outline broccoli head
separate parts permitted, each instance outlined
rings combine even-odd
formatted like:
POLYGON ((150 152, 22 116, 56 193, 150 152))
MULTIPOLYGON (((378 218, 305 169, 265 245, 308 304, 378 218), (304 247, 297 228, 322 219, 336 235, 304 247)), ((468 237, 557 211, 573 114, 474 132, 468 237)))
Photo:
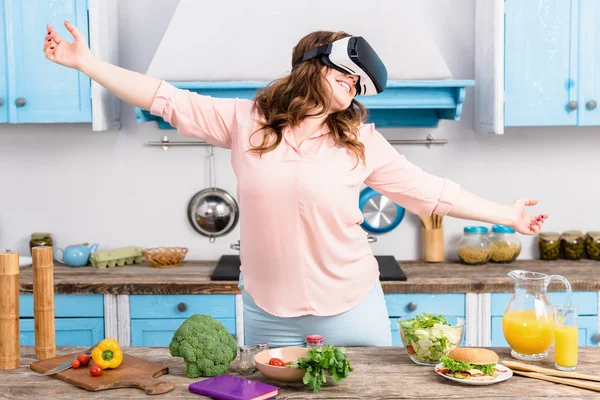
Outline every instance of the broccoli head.
POLYGON ((226 373, 232 360, 237 357, 237 343, 234 337, 228 332, 223 324, 208 315, 194 314, 185 321, 176 331, 169 346, 170 354, 174 357, 182 357, 186 365, 185 369, 186 375, 190 378, 218 376, 226 373))

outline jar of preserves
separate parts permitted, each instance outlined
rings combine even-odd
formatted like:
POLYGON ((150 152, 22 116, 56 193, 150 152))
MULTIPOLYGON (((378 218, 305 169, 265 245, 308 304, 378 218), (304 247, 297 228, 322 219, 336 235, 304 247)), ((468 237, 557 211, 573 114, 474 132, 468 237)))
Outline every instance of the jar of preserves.
POLYGON ((323 347, 324 343, 324 339, 322 335, 318 334, 311 334, 313 335, 308 335, 306 338, 306 347, 310 349, 315 348, 323 347))
POLYGON ((466 226, 463 235, 458 245, 458 255, 461 261, 466 264, 473 265, 486 264, 490 258, 492 250, 492 245, 490 240, 487 236, 488 232, 488 228, 481 226, 466 226))
POLYGON ((581 231, 573 230, 564 232, 561 236, 561 250, 564 258, 568 260, 580 260, 583 254, 585 245, 584 244, 583 235, 581 231))
POLYGON ((514 261, 519 255, 521 251, 521 243, 514 229, 510 227, 501 225, 494 225, 492 228, 492 232, 489 237, 492 244, 492 250, 490 258, 490 261, 498 263, 509 263, 514 261))
POLYGON ((29 243, 30 248, 30 252, 31 251, 33 247, 44 246, 54 247, 53 246, 53 241, 50 233, 40 232, 35 232, 31 234, 31 239, 29 243))
POLYGON ((541 232, 538 239, 538 244, 540 256, 540 260, 557 260, 560 255, 560 237, 559 233, 555 232, 541 232))
POLYGON ((600 231, 592 231, 587 233, 584 240, 585 244, 586 253, 588 258, 594 260, 600 260, 600 231))

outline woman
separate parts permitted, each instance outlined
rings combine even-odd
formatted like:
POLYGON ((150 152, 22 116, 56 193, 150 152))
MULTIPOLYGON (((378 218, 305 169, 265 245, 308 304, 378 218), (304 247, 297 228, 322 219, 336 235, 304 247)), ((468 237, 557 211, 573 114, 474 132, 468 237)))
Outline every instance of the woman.
MULTIPOLYGON (((536 200, 520 199, 509 205, 500 205, 471 194, 451 181, 428 174, 406 160, 369 124, 363 124, 366 114, 364 107, 355 101, 357 76, 341 72, 313 59, 297 64, 289 75, 275 81, 250 100, 213 98, 178 89, 163 81, 106 63, 95 58, 87 47, 86 40, 74 26, 66 21, 65 26, 75 39, 72 43, 60 38, 49 24, 44 47, 45 57, 59 64, 79 70, 126 102, 162 117, 182 134, 199 138, 217 146, 231 149, 231 162, 237 177, 240 209, 242 271, 240 282, 244 306, 245 341, 249 346, 265 340, 274 346, 300 346, 308 333, 321 333, 328 343, 336 345, 392 345, 389 321, 376 262, 361 226, 362 214, 357 206, 359 190, 364 183, 416 214, 449 216, 511 226, 521 233, 530 235, 538 232, 546 215, 529 216, 525 207, 536 205, 536 200)), ((292 63, 309 50, 349 36, 345 33, 319 31, 303 37, 293 50, 292 63)))

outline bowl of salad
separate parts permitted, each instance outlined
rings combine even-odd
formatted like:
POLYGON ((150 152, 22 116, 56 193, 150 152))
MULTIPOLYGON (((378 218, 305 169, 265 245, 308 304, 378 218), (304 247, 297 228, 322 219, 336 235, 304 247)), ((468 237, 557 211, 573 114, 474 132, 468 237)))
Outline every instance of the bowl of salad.
POLYGON ((465 320, 459 317, 446 315, 438 315, 424 313, 413 317, 406 317, 398 319, 398 324, 401 340, 404 346, 413 362, 422 365, 435 365, 439 363, 442 357, 447 355, 450 351, 459 346, 462 340, 464 330, 465 320))

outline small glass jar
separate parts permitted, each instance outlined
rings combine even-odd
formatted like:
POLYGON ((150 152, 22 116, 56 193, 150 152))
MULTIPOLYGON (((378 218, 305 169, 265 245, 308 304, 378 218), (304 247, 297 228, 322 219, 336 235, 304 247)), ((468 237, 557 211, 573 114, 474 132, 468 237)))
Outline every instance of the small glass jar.
POLYGON ((249 375, 256 371, 256 365, 254 359, 255 351, 254 347, 250 346, 241 346, 240 349, 240 358, 239 362, 237 366, 237 372, 242 375, 249 375))
POLYGON ((30 249, 31 252, 33 247, 46 246, 53 247, 53 241, 50 233, 39 232, 35 232, 31 234, 31 239, 29 243, 30 249))
POLYGON ((323 347, 324 343, 324 339, 322 335, 316 334, 311 334, 313 335, 308 335, 306 338, 306 347, 310 349, 315 348, 323 347))
POLYGON ((490 258, 490 262, 501 263, 509 263, 515 261, 521 251, 521 243, 514 229, 507 226, 499 225, 494 225, 492 228, 492 233, 488 236, 492 244, 492 250, 490 258))
POLYGON ((572 230, 564 232, 561 236, 561 250, 564 258, 568 260, 580 260, 583 254, 585 245, 584 244, 583 235, 581 231, 572 230))
POLYGON ((587 233, 584 240, 585 244, 586 253, 588 258, 594 260, 600 260, 600 231, 592 231, 587 233))
POLYGON ((257 352, 261 352, 267 350, 269 350, 269 344, 266 342, 258 342, 256 348, 257 352))
POLYGON ((464 228, 464 233, 458 245, 458 256, 463 263, 471 265, 475 265, 486 264, 489 260, 491 255, 492 245, 490 240, 487 236, 488 232, 488 228, 481 226, 468 226, 464 228))
POLYGON ((559 233, 555 232, 542 232, 539 236, 538 244, 540 256, 540 260, 557 260, 560 255, 560 237, 559 233))

